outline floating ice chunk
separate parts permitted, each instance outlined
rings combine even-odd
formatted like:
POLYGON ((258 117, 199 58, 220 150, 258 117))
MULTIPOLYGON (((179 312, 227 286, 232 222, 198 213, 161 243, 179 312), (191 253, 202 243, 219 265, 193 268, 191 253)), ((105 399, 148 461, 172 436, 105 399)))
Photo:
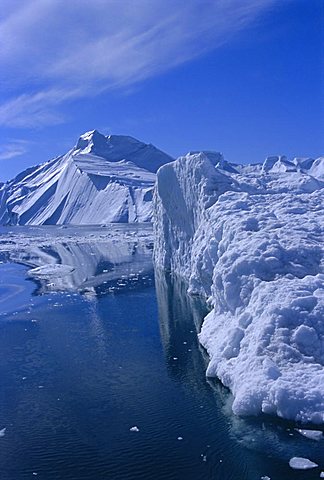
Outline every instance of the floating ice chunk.
POLYGON ((58 276, 68 275, 73 272, 75 268, 69 265, 59 264, 47 264, 49 265, 45 265, 29 270, 28 274, 31 276, 40 277, 58 276))
POLYGON ((129 429, 131 432, 139 432, 139 428, 136 426, 134 426, 129 429))
POLYGON ((323 437, 323 432, 321 431, 315 430, 299 429, 295 429, 297 432, 306 437, 310 439, 318 441, 322 439, 323 437))
POLYGON ((4 437, 6 430, 6 428, 4 428, 0 430, 0 437, 4 437))
POLYGON ((261 480, 271 480, 271 478, 267 476, 263 476, 262 475, 261 480))
POLYGON ((320 478, 324 478, 324 472, 323 470, 320 474, 320 478))
POLYGON ((306 458, 300 457, 294 457, 290 459, 289 464, 291 468, 299 470, 305 470, 315 468, 319 465, 306 458))
POLYGON ((182 439, 183 441, 183 437, 179 436, 178 438, 177 436, 177 440, 181 441, 182 439))

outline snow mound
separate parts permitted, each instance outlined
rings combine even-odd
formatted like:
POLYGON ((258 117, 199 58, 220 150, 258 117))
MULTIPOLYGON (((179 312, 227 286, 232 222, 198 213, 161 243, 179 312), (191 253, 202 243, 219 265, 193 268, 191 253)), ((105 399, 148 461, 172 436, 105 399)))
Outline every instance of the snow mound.
POLYGON ((106 137, 95 130, 82 135, 74 148, 64 155, 40 165, 28 169, 9 182, 0 186, 0 224, 36 225, 73 224, 77 225, 136 222, 149 222, 152 216, 152 201, 155 172, 159 166, 171 160, 169 156, 152 146, 143 143, 131 137, 112 135, 106 137))
POLYGON ((234 394, 233 413, 240 415, 256 415, 262 412, 302 422, 324 423, 324 313, 323 224, 323 182, 312 175, 290 167, 286 158, 273 158, 267 161, 267 167, 241 169, 239 174, 226 173, 213 165, 205 154, 188 155, 162 167, 158 170, 155 198, 155 262, 158 267, 173 271, 187 280, 190 293, 204 295, 212 308, 204 322, 198 338, 211 357, 206 375, 219 378, 234 394))

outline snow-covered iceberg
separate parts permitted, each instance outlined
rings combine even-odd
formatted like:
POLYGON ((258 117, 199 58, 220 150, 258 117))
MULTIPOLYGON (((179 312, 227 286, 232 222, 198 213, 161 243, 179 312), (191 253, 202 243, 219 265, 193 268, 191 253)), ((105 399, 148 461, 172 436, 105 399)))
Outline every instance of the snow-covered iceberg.
POLYGON ((37 166, 29 168, 7 183, 0 185, 0 224, 38 225, 69 224, 102 224, 116 222, 146 222, 151 220, 152 212, 152 196, 156 170, 165 163, 171 161, 171 157, 149 144, 145 144, 129 136, 112 135, 104 136, 95 130, 82 135, 74 148, 64 155, 37 166))
POLYGON ((199 337, 210 358, 207 375, 219 378, 234 394, 233 411, 239 415, 255 415, 262 412, 302 422, 324 423, 324 315, 323 227, 323 158, 315 160, 303 159, 288 160, 284 157, 270 157, 261 165, 247 166, 231 165, 232 169, 224 168, 224 163, 215 164, 206 152, 187 155, 158 169, 155 196, 155 245, 154 256, 157 267, 172 271, 187 280, 189 293, 205 295, 212 310, 205 318, 199 337))

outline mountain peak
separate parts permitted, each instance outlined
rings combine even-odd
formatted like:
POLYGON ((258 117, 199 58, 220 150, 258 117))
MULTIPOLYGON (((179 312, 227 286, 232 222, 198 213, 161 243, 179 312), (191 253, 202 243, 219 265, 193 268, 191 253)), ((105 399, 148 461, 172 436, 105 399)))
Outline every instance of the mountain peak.
POLYGON ((95 147, 99 145, 103 146, 104 145, 106 144, 106 137, 95 129, 90 131, 86 132, 80 136, 75 147, 78 150, 82 150, 89 149, 88 153, 92 152, 95 147))
POLYGON ((130 136, 122 135, 109 135, 105 136, 96 130, 91 130, 81 135, 78 140, 74 150, 74 155, 80 155, 91 154, 102 158, 110 162, 115 162, 123 160, 130 161, 134 163, 141 168, 154 172, 162 165, 173 160, 172 158, 152 145, 144 143, 130 136))

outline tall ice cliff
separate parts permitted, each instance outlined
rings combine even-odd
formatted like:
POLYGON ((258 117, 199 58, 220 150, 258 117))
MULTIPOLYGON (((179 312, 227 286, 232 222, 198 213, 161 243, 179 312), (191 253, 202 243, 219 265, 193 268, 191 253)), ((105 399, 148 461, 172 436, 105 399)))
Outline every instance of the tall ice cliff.
POLYGON ((307 423, 324 423, 324 263, 323 256, 324 234, 324 159, 297 158, 291 161, 284 157, 269 157, 262 165, 238 166, 214 162, 212 156, 207 152, 190 154, 160 168, 157 175, 154 212, 155 247, 154 256, 156 265, 182 277, 187 281, 189 293, 204 295, 211 309, 204 321, 198 338, 210 356, 207 376, 218 377, 233 394, 232 412, 239 415, 254 415, 265 413, 307 423))

